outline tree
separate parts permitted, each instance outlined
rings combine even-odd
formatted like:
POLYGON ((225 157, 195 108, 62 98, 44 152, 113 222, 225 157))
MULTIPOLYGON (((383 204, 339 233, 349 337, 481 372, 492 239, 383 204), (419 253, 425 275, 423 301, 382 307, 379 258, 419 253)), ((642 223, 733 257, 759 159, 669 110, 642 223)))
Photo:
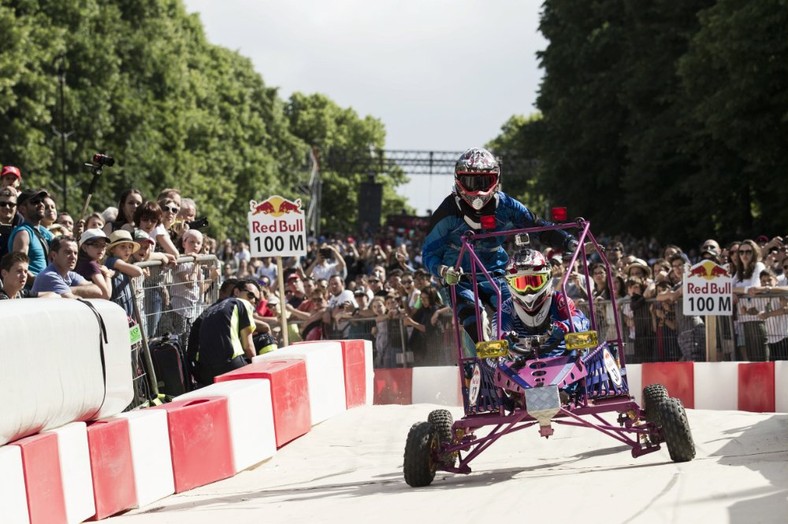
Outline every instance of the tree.
POLYGON ((404 198, 395 193, 396 186, 407 181, 400 169, 383 167, 386 163, 380 162, 385 136, 384 126, 379 120, 371 117, 360 118, 352 108, 342 108, 322 94, 307 95, 295 92, 291 97, 286 109, 291 131, 302 140, 319 148, 321 160, 321 173, 323 184, 321 227, 331 231, 357 231, 359 186, 374 175, 375 181, 383 185, 382 215, 397 214, 407 207, 404 198))
MULTIPOLYGON (((369 145, 382 150, 385 136, 382 122, 370 117, 360 118, 350 109, 342 109, 322 95, 302 98, 315 106, 298 112, 300 95, 285 103, 274 88, 267 87, 249 59, 207 41, 198 15, 187 15, 181 0, 66 0, 55 2, 36 0, 3 0, 0 11, 0 161, 22 167, 25 186, 47 187, 56 194, 62 192, 60 166, 51 126, 60 125, 54 60, 60 56, 66 72, 64 120, 71 134, 67 142, 69 210, 76 215, 91 177, 82 165, 96 152, 108 153, 117 160, 115 167, 104 171, 90 204, 97 210, 116 205, 119 193, 131 187, 139 188, 147 198, 154 198, 164 187, 177 187, 198 203, 198 214, 209 217, 209 234, 246 238, 248 201, 274 194, 308 201, 309 195, 298 193, 308 172, 307 153, 314 143, 326 152, 333 150, 369 156, 369 145)), ((327 225, 346 229, 355 216, 355 207, 341 206, 340 202, 354 202, 358 184, 367 169, 350 173, 325 173, 324 192, 327 225)), ((384 211, 401 210, 405 200, 394 195, 394 187, 404 181, 403 173, 393 170, 384 175, 384 211)))

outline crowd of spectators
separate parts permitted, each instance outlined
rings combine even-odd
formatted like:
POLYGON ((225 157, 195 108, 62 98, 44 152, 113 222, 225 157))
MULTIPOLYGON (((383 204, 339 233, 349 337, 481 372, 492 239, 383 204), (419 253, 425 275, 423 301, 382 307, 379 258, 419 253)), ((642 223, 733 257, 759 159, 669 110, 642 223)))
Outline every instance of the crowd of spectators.
MULTIPOLYGON (((117 206, 81 217, 57 211, 56 197, 44 189, 24 189, 22 172, 14 166, 4 166, 0 178, 0 300, 32 297, 103 298, 116 301, 133 317, 130 279, 150 277, 140 262, 155 261, 172 270, 173 280, 168 290, 157 289, 159 305, 148 309, 147 329, 155 335, 164 303, 174 303, 179 316, 170 320, 187 329, 198 319, 197 303, 203 300, 208 287, 225 284, 225 296, 251 302, 256 331, 269 336, 255 345, 269 350, 282 340, 281 317, 287 317, 289 340, 353 337, 369 338, 375 347, 375 366, 450 364, 453 357, 451 317, 438 281, 423 269, 420 256, 425 229, 393 226, 355 236, 339 233, 309 236, 306 257, 282 259, 285 296, 280 296, 276 260, 252 257, 246 241, 210 238, 194 227, 199 204, 170 187, 151 197, 131 188, 119 195, 117 206), (177 260, 185 255, 214 255, 219 263, 211 269, 196 263, 177 260)), ((581 264, 569 269, 560 253, 544 250, 552 267, 555 286, 568 271, 567 294, 580 306, 595 300, 604 312, 600 319, 608 339, 616 338, 612 297, 621 314, 624 340, 633 347, 634 362, 704 359, 705 351, 704 319, 682 314, 681 281, 688 265, 706 258, 724 266, 734 279, 735 308, 732 329, 725 333, 734 348, 729 359, 788 359, 788 259, 782 237, 761 236, 724 245, 710 239, 685 251, 675 245, 662 246, 654 239, 600 238, 613 269, 610 283, 597 254, 591 253, 587 283, 581 264)))

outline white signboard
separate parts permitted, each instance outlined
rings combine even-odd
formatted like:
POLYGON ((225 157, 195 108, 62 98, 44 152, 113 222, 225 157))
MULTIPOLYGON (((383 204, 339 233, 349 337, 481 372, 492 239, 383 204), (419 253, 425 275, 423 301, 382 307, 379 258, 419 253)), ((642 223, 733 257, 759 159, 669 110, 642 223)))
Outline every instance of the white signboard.
POLYGON ((732 279, 728 274, 725 268, 709 260, 704 260, 692 266, 683 279, 683 311, 685 315, 731 316, 733 308, 732 279))
POLYGON ((255 257, 270 256, 284 257, 291 256, 305 256, 307 252, 305 214, 301 208, 301 200, 290 201, 278 195, 274 195, 259 203, 254 200, 250 201, 250 211, 248 215, 250 238, 249 244, 251 255, 255 257))

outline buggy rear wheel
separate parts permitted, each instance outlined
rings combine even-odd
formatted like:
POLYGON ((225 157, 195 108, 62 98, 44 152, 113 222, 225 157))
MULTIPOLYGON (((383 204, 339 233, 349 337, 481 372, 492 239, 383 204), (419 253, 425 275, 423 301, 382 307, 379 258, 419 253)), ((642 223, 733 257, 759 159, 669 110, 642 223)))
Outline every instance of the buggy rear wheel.
MULTIPOLYGON (((447 409, 438 409, 431 412, 428 417, 428 422, 431 423, 439 438, 440 449, 452 444, 453 438, 453 416, 447 409)), ((441 453, 440 458, 441 462, 449 466, 453 466, 458 454, 455 452, 453 453, 441 453)))
POLYGON ((643 409, 645 413, 646 421, 655 423, 659 425, 661 423, 659 417, 661 403, 668 398, 667 388, 661 384, 652 384, 647 386, 643 390, 643 409))
POLYGON ((434 478, 436 471, 436 455, 439 445, 439 435, 430 422, 418 422, 413 425, 409 431, 406 443, 404 457, 404 476, 407 484, 413 487, 421 487, 430 485, 434 478))
POLYGON ((662 429, 662 433, 671 458, 675 462, 684 462, 692 460, 695 456, 695 447, 685 409, 679 399, 675 398, 666 398, 658 407, 659 417, 661 421, 662 429))

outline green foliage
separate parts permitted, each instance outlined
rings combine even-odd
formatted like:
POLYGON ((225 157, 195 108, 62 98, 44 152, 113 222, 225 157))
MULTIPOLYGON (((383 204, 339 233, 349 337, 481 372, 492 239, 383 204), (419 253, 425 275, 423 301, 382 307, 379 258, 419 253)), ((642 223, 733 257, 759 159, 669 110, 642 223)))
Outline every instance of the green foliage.
MULTIPOLYGON (((547 0, 544 4, 540 28, 550 45, 538 55, 545 72, 537 104, 544 118, 529 122, 517 116, 508 122, 490 147, 525 154, 536 151, 539 158, 538 183, 530 187, 542 192, 551 203, 567 205, 571 216, 585 215, 600 229, 613 234, 630 233, 693 245, 712 235, 723 240, 763 233, 783 235, 788 212, 784 205, 788 189, 782 181, 788 168, 788 8, 788 1, 702 0, 648 2, 547 0)), ((517 195, 529 196, 529 189, 517 186, 517 195)))
POLYGON ((321 230, 352 232, 358 231, 358 205, 360 184, 373 178, 383 185, 382 216, 400 213, 406 206, 404 198, 395 193, 395 187, 407 181, 401 170, 388 168, 379 161, 385 138, 384 126, 379 120, 368 116, 362 119, 352 108, 341 108, 322 94, 305 95, 295 92, 290 98, 286 111, 292 132, 308 143, 316 145, 319 149, 323 184, 321 204, 321 230))
POLYGON ((539 175, 541 150, 543 146, 544 121, 541 114, 537 113, 528 117, 517 115, 513 116, 502 126, 500 135, 485 145, 502 161, 502 190, 523 202, 532 211, 545 216, 549 216, 548 212, 550 204, 546 194, 540 186, 540 179, 539 175))
MULTIPOLYGON (((117 196, 128 187, 138 187, 147 198, 154 198, 164 187, 176 187, 198 203, 198 214, 209 217, 211 235, 245 238, 248 201, 276 194, 308 201, 309 195, 298 193, 307 175, 306 161, 309 145, 317 145, 324 151, 339 150, 355 154, 384 146, 385 131, 379 120, 358 117, 351 109, 342 109, 322 95, 295 95, 288 103, 279 98, 277 90, 266 86, 249 59, 207 41, 198 15, 187 15, 181 0, 15 0, 0 1, 0 162, 21 167, 25 186, 41 186, 63 194, 60 145, 51 128, 69 133, 66 148, 68 202, 58 202, 77 215, 82 208, 91 176, 83 166, 97 150, 116 157, 116 166, 105 170, 90 201, 94 210, 117 204, 117 196), (60 120, 58 65, 65 71, 63 125, 60 120)), ((322 194, 332 203, 324 206, 325 226, 344 228, 355 219, 355 185, 364 173, 326 173, 322 194)), ((404 181, 401 172, 385 178, 384 208, 402 209, 402 199, 389 190, 404 181)))

